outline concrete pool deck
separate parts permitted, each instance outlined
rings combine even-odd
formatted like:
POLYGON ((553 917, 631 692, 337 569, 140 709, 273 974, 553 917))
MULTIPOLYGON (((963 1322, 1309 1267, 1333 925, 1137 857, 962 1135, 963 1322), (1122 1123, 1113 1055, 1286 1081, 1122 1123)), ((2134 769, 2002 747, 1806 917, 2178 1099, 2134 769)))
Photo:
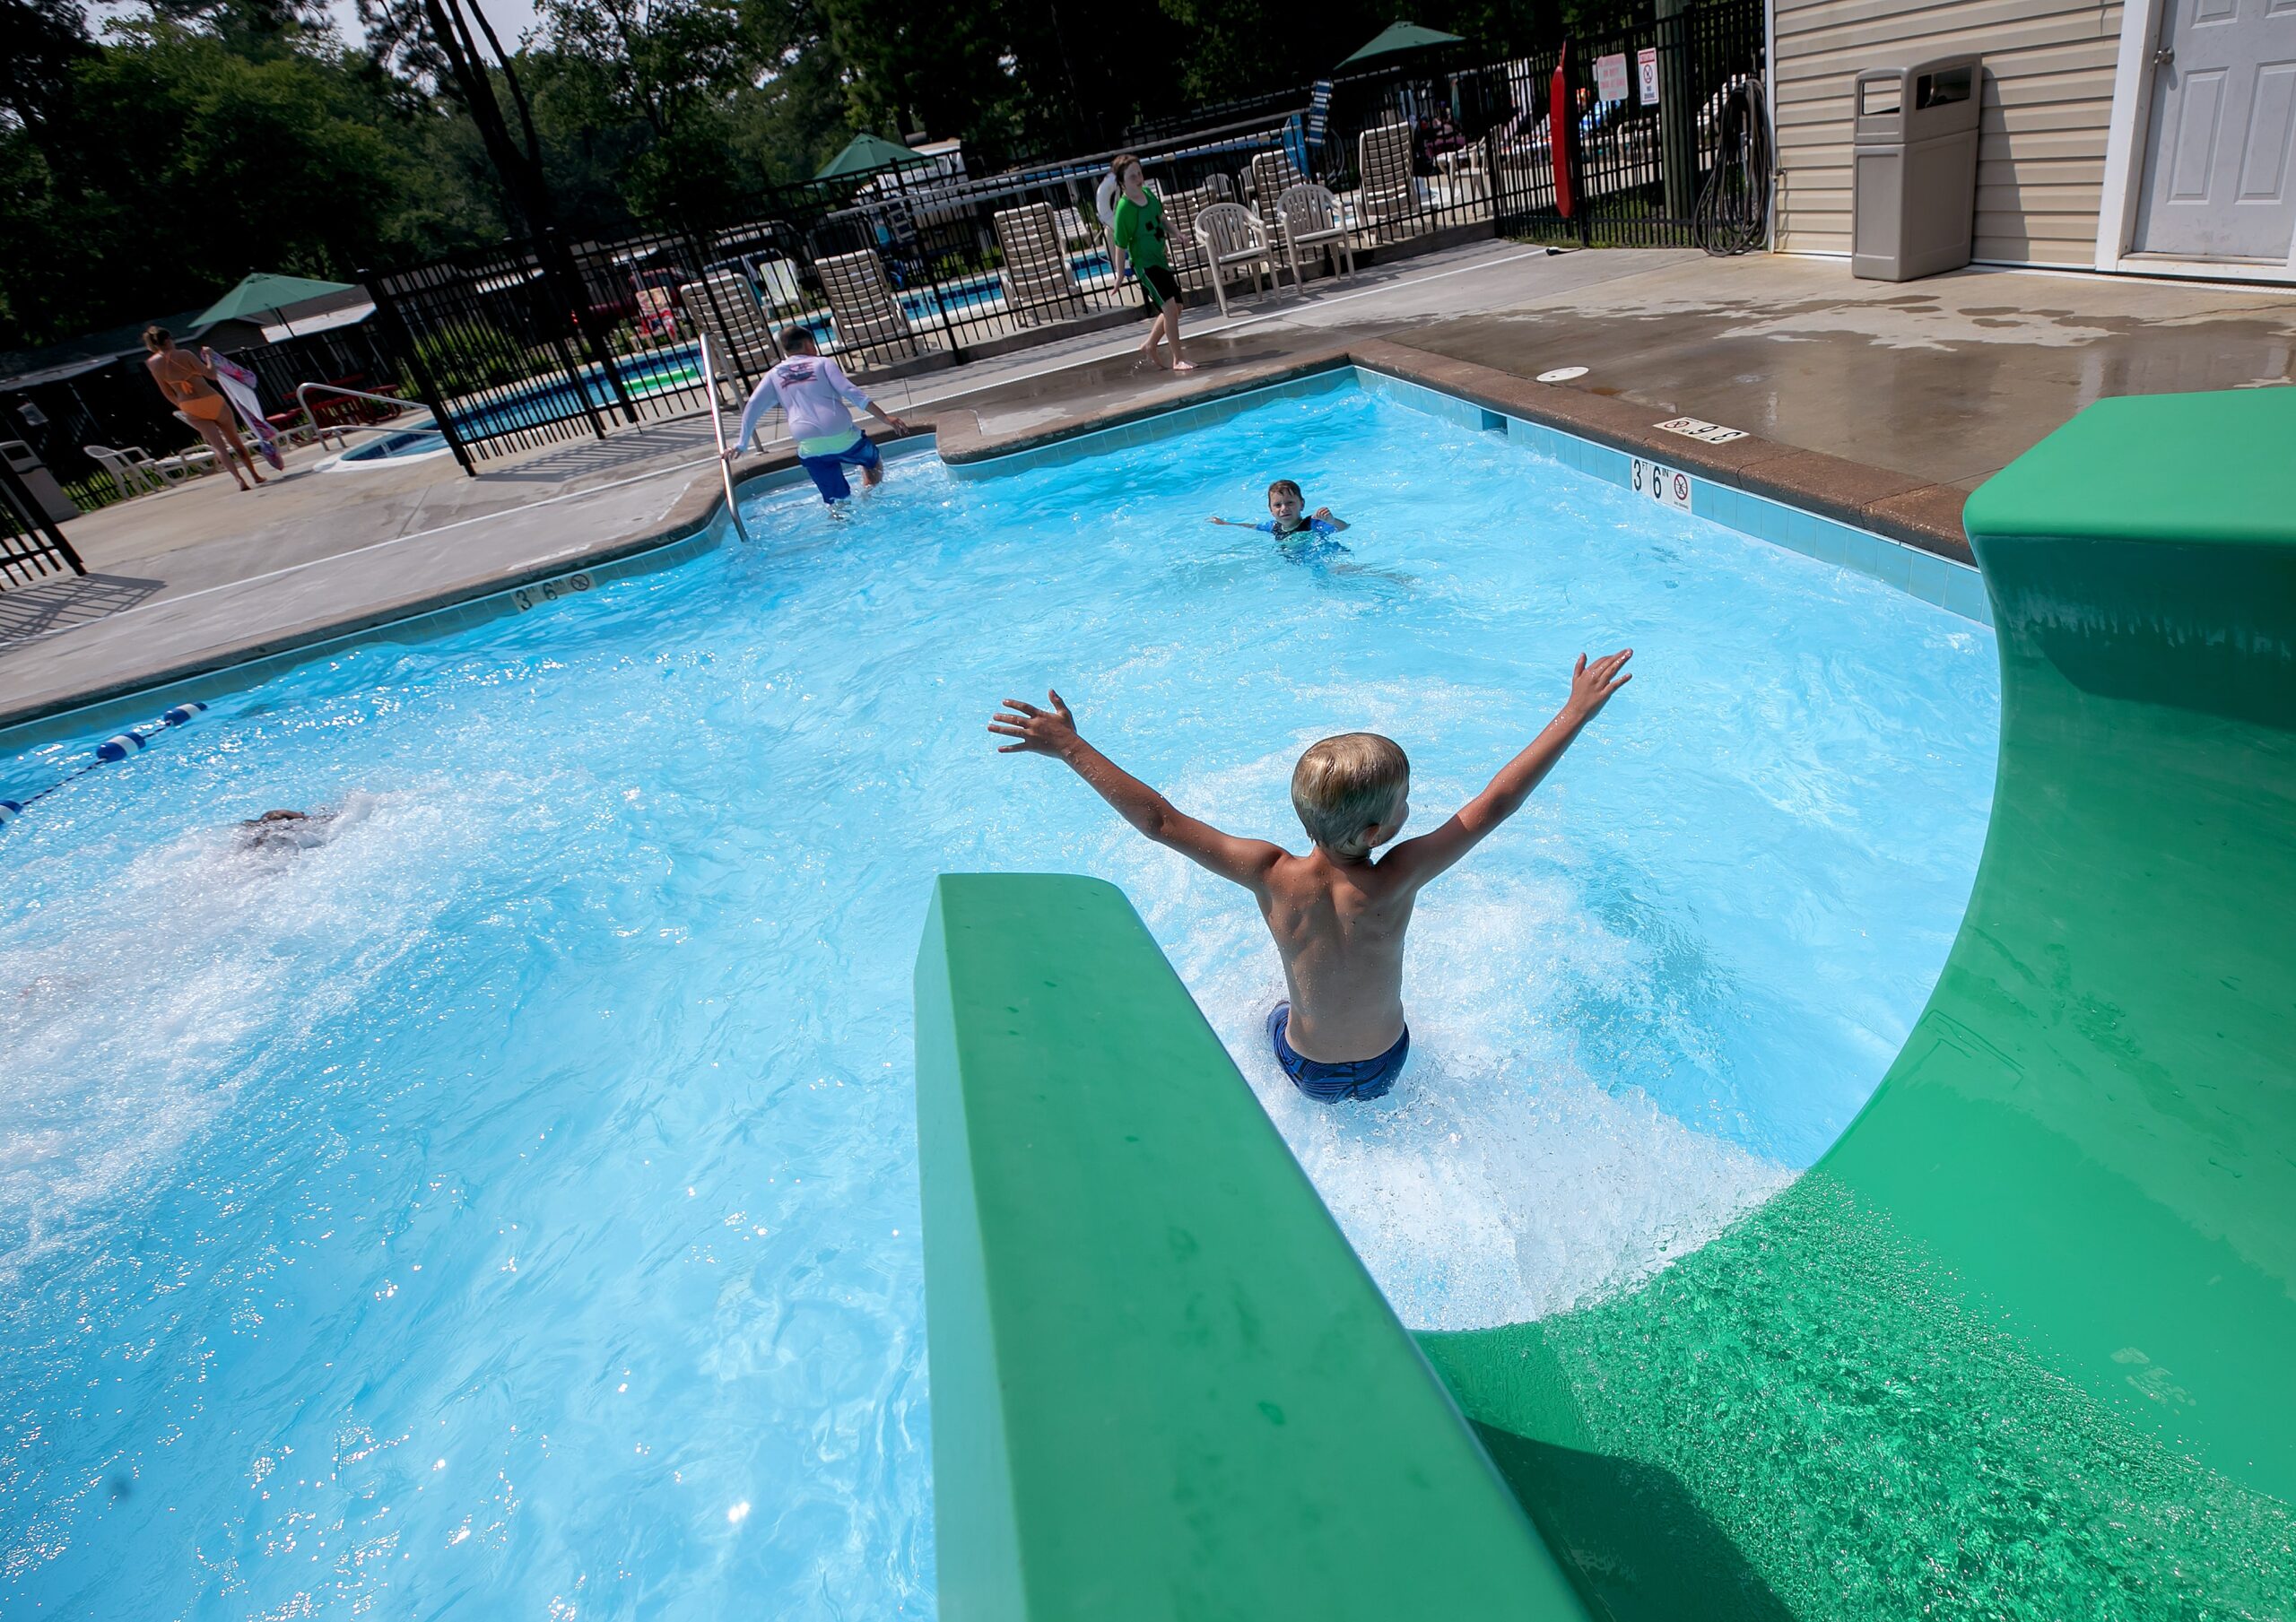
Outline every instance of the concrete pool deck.
MULTIPOLYGON (((1504 241, 1478 243, 1238 307, 1233 319, 1194 311, 1189 343, 1203 369, 1184 380, 1132 373, 1133 331, 1102 334, 884 385, 879 397, 894 412, 939 421, 952 457, 1052 438, 1189 398, 1254 386, 1349 353, 1431 383, 1956 555, 1960 496, 2092 400, 2111 394, 2261 386, 2296 381, 2296 293, 1978 269, 1902 285, 1853 281, 1843 262, 1761 256, 1717 261, 1686 249, 1548 253, 1504 241), (1754 436, 1720 447, 1650 433, 1657 421, 1687 413, 1754 436), (1540 370, 1588 367, 1568 386, 1531 383, 1540 370)), ((355 472, 317 470, 324 456, 299 451, 274 488, 247 495, 217 478, 88 515, 67 527, 91 573, 0 593, 0 728, 626 554, 696 528, 717 499, 708 417, 695 414, 486 464, 474 480, 445 457, 355 472)))

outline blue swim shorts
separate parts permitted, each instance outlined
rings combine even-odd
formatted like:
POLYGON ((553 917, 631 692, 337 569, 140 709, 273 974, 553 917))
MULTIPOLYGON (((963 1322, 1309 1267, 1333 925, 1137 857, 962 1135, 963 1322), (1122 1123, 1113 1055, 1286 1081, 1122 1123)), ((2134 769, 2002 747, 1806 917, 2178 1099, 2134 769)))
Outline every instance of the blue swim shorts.
POLYGON ((825 503, 848 499, 853 494, 844 470, 849 464, 870 470, 880 465, 883 458, 875 444, 865 434, 857 433, 854 444, 823 455, 800 455, 800 462, 816 485, 825 503))
POLYGON ((1319 1102, 1374 1099, 1387 1095, 1409 1056, 1410 1038, 1407 1028, 1392 1047, 1375 1058, 1343 1063, 1323 1063, 1304 1057, 1292 1049, 1287 1038, 1290 1007, 1289 1002, 1279 1003, 1267 1017, 1266 1030, 1278 1063, 1299 1090, 1319 1102))

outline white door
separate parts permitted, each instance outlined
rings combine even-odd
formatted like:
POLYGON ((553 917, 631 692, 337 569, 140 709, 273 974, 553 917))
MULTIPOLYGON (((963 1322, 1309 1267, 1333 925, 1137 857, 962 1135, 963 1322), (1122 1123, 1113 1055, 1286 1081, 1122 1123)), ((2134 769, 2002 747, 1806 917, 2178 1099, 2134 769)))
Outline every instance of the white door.
POLYGON ((2158 38, 2143 187, 2131 251, 2189 258, 2287 262, 2296 236, 2296 0, 2163 0, 2164 14, 2158 38))

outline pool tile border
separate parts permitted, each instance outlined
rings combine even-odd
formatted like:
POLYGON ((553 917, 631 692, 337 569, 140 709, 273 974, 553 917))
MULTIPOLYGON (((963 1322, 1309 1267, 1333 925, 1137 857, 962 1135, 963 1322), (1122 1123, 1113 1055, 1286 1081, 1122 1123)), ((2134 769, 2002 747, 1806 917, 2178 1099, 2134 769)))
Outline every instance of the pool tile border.
MULTIPOLYGON (((1057 464, 1217 423, 1277 389, 1310 395, 1358 384, 1478 431, 1503 431, 1549 458, 1631 490, 1636 460, 1688 479, 1691 512, 1755 537, 1860 572, 1972 620, 1990 624, 1990 603, 1959 523, 1963 491, 1752 437, 1715 447, 1663 433, 1658 409, 1531 380, 1382 340, 1364 341, 1221 370, 1179 395, 1124 400, 1019 434, 988 435, 967 407, 918 413, 909 434, 883 443, 893 460, 935 451, 964 478, 991 473, 984 464, 1037 451, 1057 464)), ((360 641, 421 641, 583 593, 591 585, 670 567, 718 545, 731 531, 715 469, 696 477, 654 529, 599 542, 572 560, 564 557, 370 607, 255 643, 222 646, 185 665, 30 710, 0 725, 0 751, 16 753, 73 738, 92 741, 181 702, 230 693, 360 641)), ((741 458, 734 469, 738 490, 765 491, 803 479, 792 449, 741 458)))

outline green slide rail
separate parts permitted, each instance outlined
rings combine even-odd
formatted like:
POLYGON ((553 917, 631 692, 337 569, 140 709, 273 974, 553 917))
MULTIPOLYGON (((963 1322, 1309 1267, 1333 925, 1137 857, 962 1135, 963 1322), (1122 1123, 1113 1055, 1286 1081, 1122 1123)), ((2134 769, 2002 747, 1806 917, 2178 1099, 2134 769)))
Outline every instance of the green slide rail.
POLYGON ((1532 1325, 1422 1338, 1502 1468, 1602 1611, 1638 1617, 2287 1617, 2296 1606, 2296 389, 2108 400, 2087 410, 1973 495, 1964 518, 1993 599, 2003 672, 2002 745, 1993 816, 1968 913, 1928 1007, 1866 1109, 1813 1172, 1748 1221, 1629 1297, 1532 1325))
POLYGON ((938 880, 916 974, 918 1079, 940 1613, 948 1622, 1461 1618, 1583 1617, 1571 1589, 1120 890, 1097 880, 1056 875, 944 875, 938 880))
POLYGON ((1964 517, 1992 594, 2003 668, 2002 747, 1994 813, 1968 914, 1928 1008, 1867 1107, 1819 1166, 1731 1231, 1627 1295, 1528 1324, 1417 1337, 1422 1364, 1164 960, 1117 892, 1092 881, 1028 876, 944 878, 918 968, 918 1086, 943 1610, 950 1617, 1605 1617, 1613 1618, 2269 1618, 2296 1615, 2296 389, 2112 400, 2092 406, 1975 494, 1964 517))

